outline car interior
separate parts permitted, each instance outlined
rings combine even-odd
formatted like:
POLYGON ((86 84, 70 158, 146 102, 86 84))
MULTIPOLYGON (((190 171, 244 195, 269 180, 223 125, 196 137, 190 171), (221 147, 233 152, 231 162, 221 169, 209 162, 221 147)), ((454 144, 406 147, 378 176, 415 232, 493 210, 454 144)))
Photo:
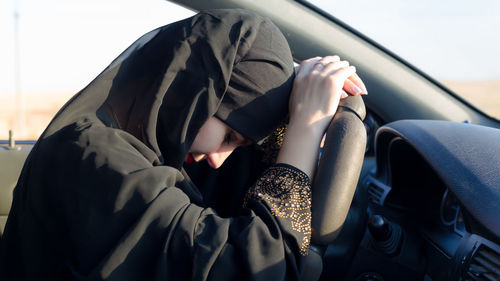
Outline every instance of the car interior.
MULTIPOLYGON (((283 32, 288 40, 296 63, 311 57, 336 54, 354 64, 367 87, 369 94, 363 97, 366 113, 362 126, 366 131, 366 147, 359 161, 359 176, 355 180, 351 196, 342 197, 339 204, 346 207, 340 225, 325 247, 321 280, 500 280, 500 174, 500 122, 484 113, 423 72, 356 30, 306 1, 278 0, 173 0, 172 2, 196 11, 218 8, 239 8, 251 10, 270 18, 283 32)), ((25 160, 34 142, 16 143, 12 140, 0 142, 0 236, 5 225, 12 198, 12 192, 25 160)), ((324 216, 338 219, 339 215, 324 210, 324 216)))

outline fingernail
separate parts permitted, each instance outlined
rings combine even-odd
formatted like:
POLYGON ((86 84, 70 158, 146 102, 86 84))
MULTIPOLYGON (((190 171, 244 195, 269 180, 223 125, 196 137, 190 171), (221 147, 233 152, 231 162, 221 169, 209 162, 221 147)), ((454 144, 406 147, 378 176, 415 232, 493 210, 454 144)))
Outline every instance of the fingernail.
POLYGON ((364 91, 360 88, 354 85, 353 88, 354 92, 357 94, 362 94, 364 91))

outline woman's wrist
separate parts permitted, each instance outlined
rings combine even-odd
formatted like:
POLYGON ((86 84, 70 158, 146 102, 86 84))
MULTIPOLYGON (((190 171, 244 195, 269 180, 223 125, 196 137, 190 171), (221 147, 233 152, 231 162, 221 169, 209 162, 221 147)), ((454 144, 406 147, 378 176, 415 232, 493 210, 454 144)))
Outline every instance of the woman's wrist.
POLYGON ((331 121, 332 117, 328 116, 329 117, 319 118, 313 121, 309 118, 301 116, 297 116, 300 114, 296 114, 290 117, 289 123, 287 129, 294 128, 299 132, 306 132, 311 134, 317 138, 321 139, 325 132, 328 126, 331 121))
POLYGON ((280 151, 277 159, 277 163, 285 163, 296 167, 304 172, 312 179, 317 162, 318 153, 321 140, 323 135, 323 131, 320 131, 317 127, 311 126, 304 126, 304 124, 290 123, 287 128, 287 131, 280 151))

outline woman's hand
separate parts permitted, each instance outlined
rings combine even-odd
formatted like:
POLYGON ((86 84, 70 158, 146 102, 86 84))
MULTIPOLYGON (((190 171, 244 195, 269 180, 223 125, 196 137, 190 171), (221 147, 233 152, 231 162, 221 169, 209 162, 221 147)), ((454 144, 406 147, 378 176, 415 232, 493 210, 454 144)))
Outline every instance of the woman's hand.
MULTIPOLYGON (((341 99, 347 97, 347 92, 351 95, 360 95, 358 94, 366 95, 368 94, 367 89, 360 77, 355 73, 352 75, 345 81, 343 89, 346 93, 343 93, 341 99)), ((305 62, 311 60, 321 60, 321 57, 317 57, 304 61, 305 62)), ((336 59, 339 57, 337 56, 332 56, 324 58, 327 60, 334 58, 336 59)), ((295 67, 295 72, 298 73, 300 69, 300 65, 299 65, 295 67)))
POLYGON ((301 123, 300 125, 314 128, 321 136, 326 129, 337 109, 340 98, 347 97, 347 94, 356 95, 366 93, 366 88, 355 72, 355 68, 346 61, 341 61, 338 56, 329 56, 322 58, 314 58, 303 61, 298 70, 294 83, 289 105, 290 113, 290 123, 301 123))
POLYGON ((278 156, 277 162, 290 164, 300 169, 310 176, 312 176, 316 164, 319 147, 323 135, 336 111, 341 98, 350 95, 366 94, 366 87, 356 74, 356 69, 346 61, 341 61, 338 56, 330 56, 322 58, 314 58, 303 61, 298 69, 291 94, 289 106, 290 112, 290 120, 282 147, 278 156))

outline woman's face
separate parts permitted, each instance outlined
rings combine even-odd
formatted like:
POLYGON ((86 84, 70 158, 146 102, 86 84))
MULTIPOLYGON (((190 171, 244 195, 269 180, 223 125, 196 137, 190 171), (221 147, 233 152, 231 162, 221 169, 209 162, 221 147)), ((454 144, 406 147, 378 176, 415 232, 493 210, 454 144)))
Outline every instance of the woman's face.
POLYGON ((209 165, 215 169, 219 168, 230 154, 239 146, 247 145, 251 143, 251 141, 247 140, 240 134, 215 117, 211 117, 201 128, 196 137, 189 151, 186 161, 194 160, 196 162, 206 159, 209 165))

